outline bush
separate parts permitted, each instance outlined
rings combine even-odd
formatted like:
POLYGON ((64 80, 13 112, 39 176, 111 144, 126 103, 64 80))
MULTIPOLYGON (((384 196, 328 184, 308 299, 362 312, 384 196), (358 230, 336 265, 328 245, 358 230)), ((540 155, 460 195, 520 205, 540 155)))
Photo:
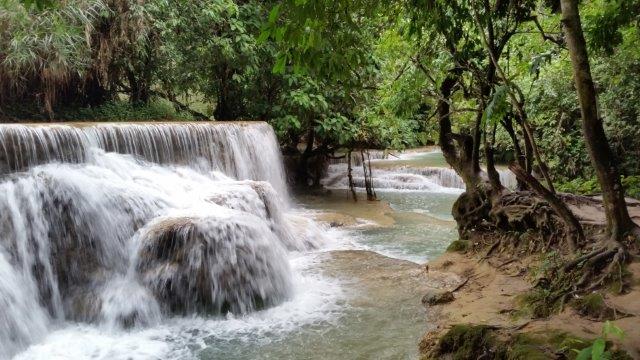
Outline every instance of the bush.
POLYGON ((96 107, 64 109, 57 112, 56 119, 70 121, 111 121, 115 122, 124 121, 142 121, 165 120, 169 121, 173 120, 184 121, 194 119, 190 114, 176 111, 174 107, 169 103, 165 101, 155 101, 148 104, 133 104, 127 101, 111 101, 96 107))
POLYGON ((465 240, 455 240, 448 246, 446 251, 451 252, 465 252, 468 250, 469 246, 469 241, 465 240))
MULTIPOLYGON (((557 185, 557 189, 562 192, 585 195, 596 195, 601 193, 599 184, 596 178, 585 179, 577 178, 570 181, 558 184, 557 185)), ((633 198, 640 199, 640 176, 624 176, 620 179, 625 190, 625 196, 633 198)))
POLYGON ((25 122, 68 121, 84 122, 85 121, 107 121, 111 122, 138 121, 183 121, 194 120, 190 113, 176 111, 172 104, 167 101, 159 100, 152 101, 147 104, 133 104, 125 100, 113 100, 98 106, 92 107, 83 107, 71 106, 55 109, 54 114, 54 119, 50 120, 47 115, 41 112, 36 104, 24 103, 17 106, 10 106, 3 109, 4 115, 7 119, 2 118, 2 120, 13 122, 25 122))

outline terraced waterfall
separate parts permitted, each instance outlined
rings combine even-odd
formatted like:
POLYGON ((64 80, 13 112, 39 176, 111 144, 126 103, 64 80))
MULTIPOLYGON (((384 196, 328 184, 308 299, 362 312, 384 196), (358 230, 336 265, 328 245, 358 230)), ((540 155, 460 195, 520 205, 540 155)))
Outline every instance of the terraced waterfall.
POLYGON ((312 222, 286 215, 288 199, 277 142, 270 127, 264 123, 242 124, 199 124, 52 126, 0 125, 0 171, 3 175, 0 185, 0 322, 0 358, 8 358, 43 339, 50 330, 68 322, 80 322, 115 328, 147 327, 157 325, 171 315, 246 313, 280 304, 292 296, 292 277, 286 252, 307 250, 318 245, 312 222))
MULTIPOLYGON (((342 164, 333 164, 325 181, 332 194, 289 197, 278 144, 270 125, 258 122, 212 123, 177 123, 0 125, 0 359, 127 359, 410 358, 417 356, 417 343, 427 323, 420 299, 425 290, 421 263, 441 253, 456 234, 449 212, 459 190, 445 168, 417 166, 398 160, 378 160, 374 175, 382 202, 352 202, 347 196, 342 164), (354 221, 334 226, 335 221, 322 221, 321 215, 339 211, 354 221)), ((430 159, 438 153, 420 154, 430 159)))

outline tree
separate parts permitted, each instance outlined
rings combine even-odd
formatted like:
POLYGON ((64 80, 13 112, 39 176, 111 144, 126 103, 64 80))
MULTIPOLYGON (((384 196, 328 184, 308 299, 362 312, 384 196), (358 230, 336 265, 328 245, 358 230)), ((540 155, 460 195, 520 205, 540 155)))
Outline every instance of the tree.
POLYGON ((617 163, 610 149, 598 110, 596 92, 592 78, 586 43, 582 28, 577 0, 561 0, 562 19, 563 27, 573 67, 574 79, 579 100, 582 119, 582 128, 584 137, 590 157, 603 193, 605 211, 607 223, 607 232, 611 239, 617 242, 625 234, 636 227, 629 216, 624 195, 624 189, 621 184, 617 163))

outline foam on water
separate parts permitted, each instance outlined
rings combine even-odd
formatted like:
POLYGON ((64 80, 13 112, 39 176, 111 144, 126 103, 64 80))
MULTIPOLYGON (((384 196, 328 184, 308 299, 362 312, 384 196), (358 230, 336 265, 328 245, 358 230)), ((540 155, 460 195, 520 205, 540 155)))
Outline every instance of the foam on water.
POLYGON ((220 347, 254 346, 276 341, 305 326, 319 326, 336 325, 344 311, 346 294, 337 280, 330 280, 312 271, 317 261, 313 253, 292 258, 291 263, 294 270, 294 295, 291 300, 269 309, 249 314, 235 316, 230 314, 222 318, 189 317, 169 319, 153 327, 129 330, 116 329, 105 326, 93 326, 74 324, 67 324, 46 336, 41 343, 33 346, 17 356, 15 360, 48 359, 62 360, 107 359, 119 360, 166 359, 189 359, 196 358, 199 352, 207 348, 214 342, 220 347))

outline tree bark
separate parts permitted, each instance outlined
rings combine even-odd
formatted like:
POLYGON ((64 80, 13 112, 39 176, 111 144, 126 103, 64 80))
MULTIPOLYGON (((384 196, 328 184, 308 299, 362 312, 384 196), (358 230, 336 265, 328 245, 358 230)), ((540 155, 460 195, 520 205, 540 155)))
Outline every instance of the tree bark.
POLYGON ((458 74, 453 73, 446 77, 439 88, 440 96, 437 106, 437 111, 439 122, 439 140, 440 146, 446 161, 456 172, 463 180, 467 191, 475 191, 482 179, 482 172, 474 163, 474 137, 467 134, 454 134, 452 130, 451 120, 450 105, 449 101, 458 80, 458 74))
POLYGON ((353 180, 352 169, 352 151, 347 152, 348 170, 348 184, 352 197, 355 202, 357 202, 357 196, 353 180))
POLYGON ((364 152, 361 148, 360 152, 363 170, 364 177, 365 187, 366 192, 368 201, 375 201, 376 199, 375 191, 373 189, 373 184, 372 173, 369 160, 368 164, 364 156, 364 152))
MULTIPOLYGON (((494 159, 493 150, 493 142, 489 142, 489 131, 485 131, 485 141, 484 146, 486 162, 488 178, 493 192, 497 195, 502 193, 504 189, 501 183, 499 173, 496 168, 494 159)), ((495 139, 496 126, 494 126, 491 132, 491 136, 495 139)))
POLYGON ((315 141, 315 132, 313 127, 311 126, 307 132, 305 149, 300 155, 296 171, 296 183, 299 187, 304 188, 309 187, 310 174, 309 173, 309 162, 313 154, 313 148, 315 141))
POLYGON ((604 206, 607 222, 607 233, 616 240, 635 227, 628 213, 624 193, 624 189, 621 184, 617 164, 609 145, 597 108, 597 97, 591 73, 586 44, 582 29, 578 6, 578 0, 561 0, 562 24, 572 63, 575 84, 578 94, 582 119, 582 130, 593 167, 595 171, 603 193, 604 206))

